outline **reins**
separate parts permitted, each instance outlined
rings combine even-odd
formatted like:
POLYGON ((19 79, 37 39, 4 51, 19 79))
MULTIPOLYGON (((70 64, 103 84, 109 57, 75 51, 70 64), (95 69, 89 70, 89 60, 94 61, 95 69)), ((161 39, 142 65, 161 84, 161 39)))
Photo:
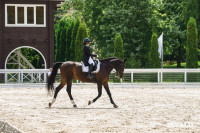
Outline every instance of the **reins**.
POLYGON ((116 69, 109 61, 108 63, 114 70, 115 68, 115 75, 116 75, 120 72, 117 70, 116 69))
POLYGON ((123 72, 121 70, 117 70, 116 67, 114 67, 109 61, 108 63, 114 70, 115 68, 116 73, 115 71, 115 75, 118 75, 118 73, 123 72))

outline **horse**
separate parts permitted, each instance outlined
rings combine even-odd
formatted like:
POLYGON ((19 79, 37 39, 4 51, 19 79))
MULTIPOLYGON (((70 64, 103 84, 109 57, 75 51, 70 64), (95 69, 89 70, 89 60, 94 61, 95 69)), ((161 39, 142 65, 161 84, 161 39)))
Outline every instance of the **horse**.
POLYGON ((122 78, 125 66, 126 60, 122 60, 118 58, 114 57, 111 57, 106 59, 100 60, 101 63, 99 72, 95 74, 95 76, 93 79, 87 78, 87 72, 82 72, 82 66, 80 62, 69 61, 65 62, 58 62, 54 64, 53 68, 52 73, 49 78, 47 82, 47 89, 48 93, 49 93, 55 90, 53 99, 49 104, 49 108, 51 107, 56 100, 57 95, 62 88, 67 84, 67 86, 66 90, 73 106, 75 108, 77 108, 77 106, 73 98, 71 93, 72 81, 74 79, 84 82, 88 82, 95 83, 97 84, 98 92, 98 96, 88 102, 88 106, 89 105, 97 101, 97 99, 101 97, 102 93, 102 87, 103 85, 110 99, 111 104, 113 104, 114 108, 118 108, 118 107, 113 100, 112 97, 109 87, 108 82, 110 73, 114 68, 116 71, 116 75, 118 78, 122 78), (60 68, 61 79, 61 83, 54 89, 54 85, 55 79, 56 76, 59 68, 60 68))

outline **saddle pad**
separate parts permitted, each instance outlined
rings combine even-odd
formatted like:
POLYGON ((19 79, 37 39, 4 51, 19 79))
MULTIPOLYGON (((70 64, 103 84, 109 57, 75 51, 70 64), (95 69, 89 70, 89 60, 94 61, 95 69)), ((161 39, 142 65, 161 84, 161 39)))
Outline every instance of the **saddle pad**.
MULTIPOLYGON (((97 58, 97 63, 98 61, 97 65, 97 69, 94 71, 91 72, 93 73, 98 73, 100 69, 100 64, 101 64, 99 60, 97 58)), ((84 65, 84 63, 82 63, 82 71, 84 72, 88 72, 89 71, 89 67, 84 65)))

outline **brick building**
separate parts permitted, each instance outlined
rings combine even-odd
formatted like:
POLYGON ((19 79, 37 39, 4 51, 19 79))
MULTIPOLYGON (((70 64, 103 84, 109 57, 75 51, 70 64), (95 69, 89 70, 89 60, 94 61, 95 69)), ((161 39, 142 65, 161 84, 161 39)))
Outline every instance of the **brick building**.
POLYGON ((24 46, 32 48, 36 50, 41 53, 45 61, 46 67, 48 68, 53 65, 54 59, 54 12, 57 8, 58 4, 66 0, 0 0, 0 69, 4 69, 6 61, 11 52, 16 49, 24 46))

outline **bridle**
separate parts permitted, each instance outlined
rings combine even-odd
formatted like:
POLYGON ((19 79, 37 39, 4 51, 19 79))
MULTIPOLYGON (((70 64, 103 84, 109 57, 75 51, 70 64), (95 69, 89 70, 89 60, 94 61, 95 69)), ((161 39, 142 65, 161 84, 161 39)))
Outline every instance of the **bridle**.
POLYGON ((121 70, 117 70, 110 62, 109 64, 112 68, 116 70, 115 75, 117 76, 121 73, 123 72, 121 70))

